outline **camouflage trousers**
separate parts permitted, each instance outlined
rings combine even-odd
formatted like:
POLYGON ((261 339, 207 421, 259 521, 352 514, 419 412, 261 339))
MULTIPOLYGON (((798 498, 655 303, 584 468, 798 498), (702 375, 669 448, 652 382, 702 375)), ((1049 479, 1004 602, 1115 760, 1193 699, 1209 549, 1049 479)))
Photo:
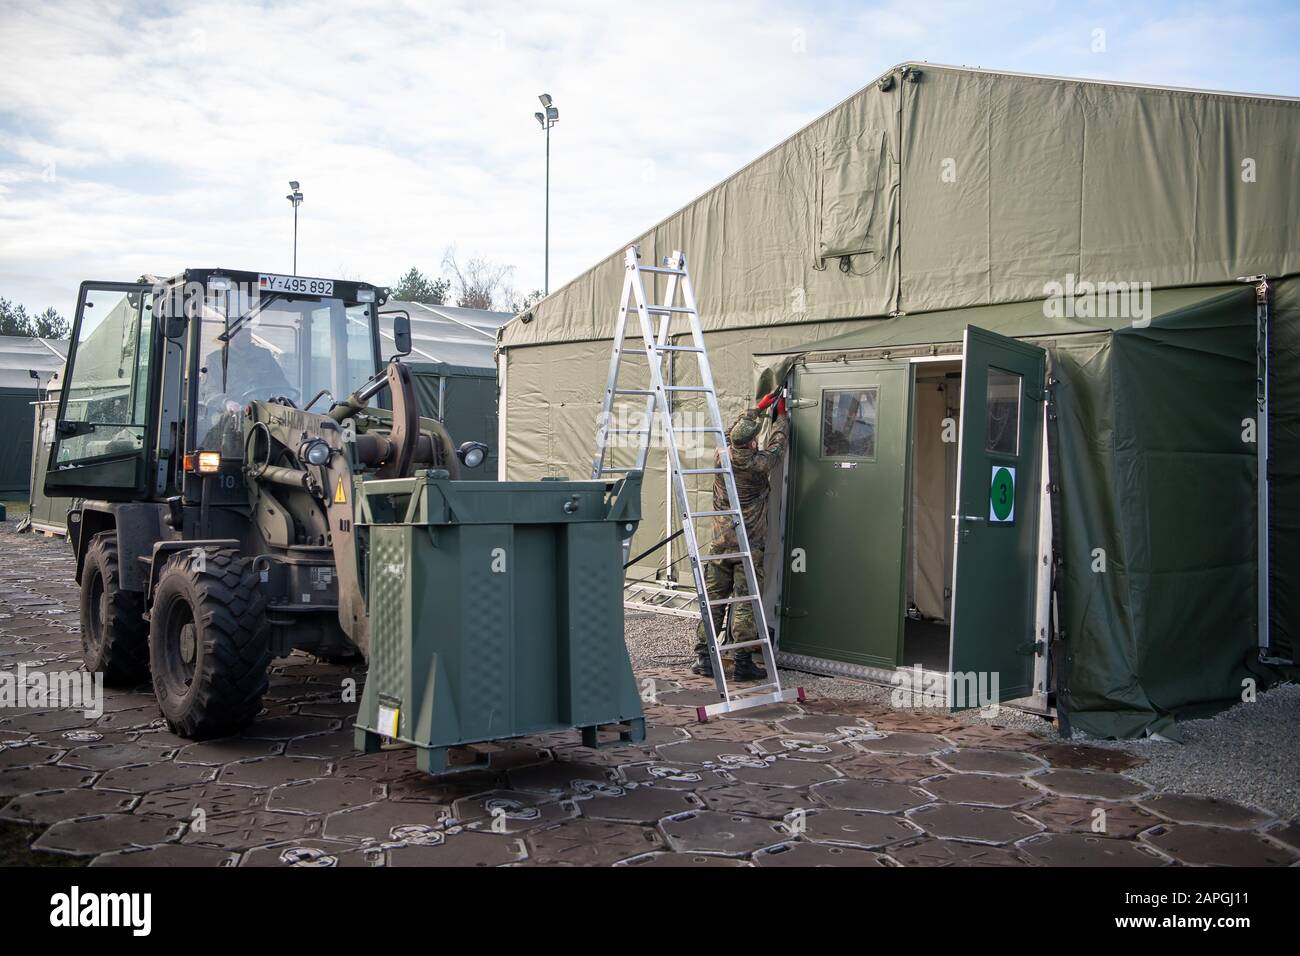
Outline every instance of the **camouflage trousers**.
MULTIPOLYGON (((710 609, 716 633, 726 643, 751 641, 758 637, 752 602, 741 602, 731 605, 721 605, 710 609), (730 636, 724 636, 723 629, 729 607, 733 610, 730 636)), ((705 562, 705 583, 709 598, 715 600, 746 595, 748 591, 743 559, 705 562)), ((697 627, 695 653, 702 656, 708 653, 706 627, 702 620, 697 627)), ((752 552, 758 587, 762 592, 764 551, 756 550, 752 552)), ((735 544, 723 545, 714 543, 708 553, 724 553, 735 550, 735 544)))

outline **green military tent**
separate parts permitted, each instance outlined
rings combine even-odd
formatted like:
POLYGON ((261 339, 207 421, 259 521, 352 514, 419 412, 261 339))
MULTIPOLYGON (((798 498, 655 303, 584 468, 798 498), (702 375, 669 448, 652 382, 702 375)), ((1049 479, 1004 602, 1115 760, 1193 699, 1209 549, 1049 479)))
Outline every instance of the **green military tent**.
MULTIPOLYGON (((1230 704, 1293 657, 1299 617, 1291 584, 1300 572, 1300 314, 1300 200, 1294 144, 1300 141, 1300 103, 1293 99, 1015 74, 908 63, 888 72, 737 173, 635 239, 647 263, 684 249, 698 293, 713 371, 727 415, 753 403, 756 375, 775 366, 794 400, 792 451, 774 497, 784 512, 769 528, 767 597, 787 665, 878 678, 908 666, 949 676, 992 670, 1004 677, 1002 695, 1056 709, 1063 725, 1106 737, 1170 731, 1176 717, 1230 704), (1269 435, 1268 500, 1257 503, 1261 439, 1269 435), (1268 331, 1268 391, 1257 388, 1259 329, 1268 331)), ((621 248, 503 328, 499 339, 504 475, 514 480, 588 472, 625 266, 621 248)), ((635 554, 671 529, 662 456, 652 456, 635 554)), ((632 570, 640 578, 690 580, 670 546, 632 570)), ((669 377, 689 384, 693 367, 679 357, 669 377)))

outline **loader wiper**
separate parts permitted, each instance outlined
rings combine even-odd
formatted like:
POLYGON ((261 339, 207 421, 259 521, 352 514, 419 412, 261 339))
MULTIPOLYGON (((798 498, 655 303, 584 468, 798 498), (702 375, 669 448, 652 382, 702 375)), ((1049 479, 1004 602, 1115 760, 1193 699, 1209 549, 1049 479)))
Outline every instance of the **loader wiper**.
POLYGON ((222 391, 224 392, 228 386, 227 378, 229 342, 244 324, 259 314, 274 301, 283 297, 283 293, 273 292, 259 297, 257 303, 232 323, 227 313, 224 331, 216 337, 222 344, 222 391))

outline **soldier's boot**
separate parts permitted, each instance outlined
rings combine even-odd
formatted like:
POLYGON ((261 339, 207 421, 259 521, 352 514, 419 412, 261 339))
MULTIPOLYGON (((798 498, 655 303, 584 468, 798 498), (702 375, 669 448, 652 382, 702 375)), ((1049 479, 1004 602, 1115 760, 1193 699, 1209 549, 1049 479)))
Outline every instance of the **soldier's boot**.
POLYGON ((711 657, 707 651, 697 653, 697 661, 691 668, 692 672, 698 675, 711 678, 714 676, 711 657))
POLYGON ((739 651, 735 654, 733 680, 744 681, 759 680, 767 677, 767 673, 764 668, 753 661, 752 656, 749 652, 739 651))

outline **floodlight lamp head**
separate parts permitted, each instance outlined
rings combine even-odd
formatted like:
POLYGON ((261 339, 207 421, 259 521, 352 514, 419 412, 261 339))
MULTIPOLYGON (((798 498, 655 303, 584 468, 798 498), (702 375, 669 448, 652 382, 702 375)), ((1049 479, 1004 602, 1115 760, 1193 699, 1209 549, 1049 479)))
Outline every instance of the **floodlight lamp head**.
POLYGON ((544 93, 538 96, 541 105, 545 108, 549 108, 553 102, 550 94, 544 93))
POLYGON ((542 112, 536 112, 534 115, 540 126, 545 127, 545 118, 542 112))

